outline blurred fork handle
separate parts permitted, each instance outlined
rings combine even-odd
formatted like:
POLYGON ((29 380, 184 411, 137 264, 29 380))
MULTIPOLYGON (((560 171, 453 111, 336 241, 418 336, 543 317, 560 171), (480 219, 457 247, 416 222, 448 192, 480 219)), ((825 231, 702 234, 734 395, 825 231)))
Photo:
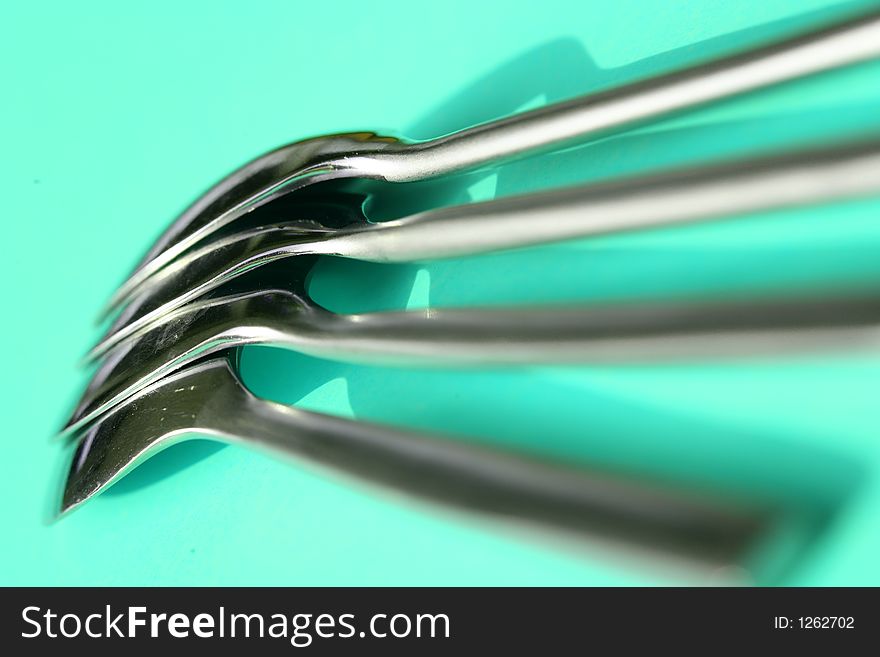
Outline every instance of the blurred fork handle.
POLYGON ((599 136, 696 106, 840 67, 880 57, 880 13, 876 9, 856 17, 851 17, 829 26, 764 46, 607 91, 589 95, 481 125, 417 145, 403 152, 388 151, 364 156, 365 168, 390 181, 405 181, 440 175, 579 142, 590 136, 599 136))
POLYGON ((559 307, 436 309, 373 313, 358 315, 313 314, 307 330, 278 331, 276 338, 263 341, 315 356, 352 362, 411 365, 503 365, 557 363, 619 364, 741 357, 762 357, 825 351, 867 350, 880 348, 880 293, 862 293, 858 295, 778 297, 728 301, 656 301, 597 306, 559 307))
POLYGON ((230 409, 213 423, 231 440, 300 459, 411 495, 473 512, 567 530, 634 541, 648 548, 726 563, 739 558, 766 525, 770 512, 653 485, 639 480, 537 459, 510 451, 365 422, 349 420, 288 407, 250 396, 246 409, 230 409))
POLYGON ((880 138, 876 134, 861 141, 789 152, 783 154, 696 167, 608 182, 576 186, 433 210, 339 234, 317 247, 322 253, 343 255, 376 262, 396 262, 453 257, 603 234, 674 225, 741 214, 828 202, 880 193, 880 138))

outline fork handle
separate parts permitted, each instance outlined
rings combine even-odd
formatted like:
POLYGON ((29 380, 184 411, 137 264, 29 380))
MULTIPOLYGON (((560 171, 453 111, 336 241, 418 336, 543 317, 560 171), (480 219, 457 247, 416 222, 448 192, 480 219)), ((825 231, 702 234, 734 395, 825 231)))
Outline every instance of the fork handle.
POLYGON ((363 156, 369 168, 377 176, 393 182, 403 182, 451 173, 506 159, 569 145, 591 137, 602 136, 690 108, 880 56, 880 12, 874 11, 813 31, 735 55, 718 58, 698 65, 603 92, 589 95, 480 125, 440 138, 417 144, 403 154, 391 151, 363 156))
POLYGON ((352 257, 375 262, 403 262, 463 256, 583 237, 699 221, 752 212, 802 206, 867 195, 880 192, 880 138, 861 141, 680 170, 596 184, 590 184, 438 209, 336 235, 319 246, 322 253, 352 257))
POLYGON ((448 437, 441 437, 305 411, 250 397, 248 412, 227 413, 225 432, 247 444, 297 458, 414 496, 473 512, 516 520, 524 520, 575 532, 608 533, 653 547, 724 561, 738 557, 766 521, 758 510, 714 501, 619 476, 541 460, 507 450, 481 446, 448 437))
POLYGON ((683 359, 777 356, 781 354, 875 347, 880 339, 880 295, 865 295, 714 302, 658 302, 585 307, 429 309, 354 315, 314 314, 311 330, 279 331, 273 344, 320 357, 351 362, 410 365, 453 366, 564 363, 610 364, 677 361, 683 359))

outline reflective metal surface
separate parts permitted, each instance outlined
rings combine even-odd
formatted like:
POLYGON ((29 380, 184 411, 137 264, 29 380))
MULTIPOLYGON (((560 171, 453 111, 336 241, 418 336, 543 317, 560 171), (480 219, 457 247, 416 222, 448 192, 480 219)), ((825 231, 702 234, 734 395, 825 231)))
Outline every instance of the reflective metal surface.
POLYGON ((126 301, 144 281, 196 243, 264 203, 317 182, 356 177, 393 182, 411 181, 447 174, 599 136, 698 105, 872 58, 880 55, 880 15, 875 12, 827 28, 735 56, 723 58, 666 75, 488 123, 427 142, 408 144, 395 138, 359 133, 321 137, 284 146, 245 165, 212 188, 174 222, 112 299, 108 311, 126 301))
POLYGON ((465 442, 307 412, 254 398, 238 377, 238 347, 265 343, 334 360, 396 364, 620 363, 630 361, 761 355, 820 348, 877 347, 880 342, 880 291, 847 295, 556 308, 471 308, 342 315, 323 308, 308 295, 308 274, 322 254, 378 262, 407 262, 480 253, 593 235, 656 227, 861 196, 880 191, 880 140, 875 136, 859 142, 421 212, 380 225, 368 221, 360 184, 312 184, 356 179, 395 183, 441 176, 607 134, 673 112, 880 55, 880 14, 876 13, 748 53, 476 127, 427 142, 413 143, 369 133, 334 135, 291 144, 255 160, 222 181, 185 212, 162 237, 111 301, 111 310, 127 304, 90 357, 104 359, 64 431, 78 439, 60 507, 65 513, 107 488, 143 460, 195 433, 288 455, 400 491, 467 510, 587 534, 608 534, 722 564, 738 559, 761 532, 775 511, 678 491, 617 475, 546 462, 465 442))
POLYGON ((197 359, 230 348, 254 344, 273 345, 328 359, 402 365, 423 364, 450 366, 465 364, 590 363, 594 364, 753 356, 820 349, 863 348, 880 345, 880 290, 872 295, 765 299, 756 301, 635 303, 587 307, 546 307, 527 309, 450 309, 346 315, 333 314, 312 301, 304 284, 314 257, 305 257, 252 271, 234 282, 234 290, 218 289, 210 299, 193 302, 169 314, 116 347, 101 364, 62 434, 77 430, 152 383, 197 359))
POLYGON ((74 454, 60 505, 64 514, 107 488, 134 467, 165 448, 192 437, 192 432, 281 454, 420 498, 511 521, 525 521, 589 536, 604 535, 711 562, 727 563, 741 556, 772 516, 772 509, 761 509, 708 497, 696 491, 688 493, 613 474, 549 462, 460 440, 317 414, 257 399, 246 390, 237 375, 235 363, 226 357, 202 361, 142 391, 84 433, 74 454))
POLYGON ((126 307, 88 358, 98 358, 120 343, 160 321, 167 314, 242 275, 274 261, 317 254, 334 255, 378 262, 423 260, 483 252, 599 234, 719 218, 747 212, 811 204, 880 191, 880 140, 867 139, 861 142, 659 174, 433 210, 382 224, 369 224, 360 209, 364 198, 354 195, 337 194, 325 223, 308 231, 288 221, 231 234, 179 258, 152 277, 141 293, 126 307), (335 211, 339 213, 336 230, 328 224, 335 211))

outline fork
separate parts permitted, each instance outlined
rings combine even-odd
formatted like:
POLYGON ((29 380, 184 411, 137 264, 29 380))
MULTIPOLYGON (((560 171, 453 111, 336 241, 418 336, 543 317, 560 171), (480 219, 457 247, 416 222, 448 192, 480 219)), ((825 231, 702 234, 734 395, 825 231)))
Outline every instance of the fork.
POLYGON ((716 59, 689 68, 473 127, 438 139, 415 143, 367 132, 331 135, 289 144, 253 160, 223 179, 175 220, 113 296, 103 312, 104 318, 135 295, 141 284, 195 244, 270 200, 320 182, 356 178, 398 183, 446 175, 603 136, 703 104, 880 56, 880 12, 875 10, 833 25, 735 55, 716 59))
POLYGON ((236 350, 221 357, 201 361, 140 391, 82 434, 72 459, 61 502, 61 514, 67 513, 109 487, 136 466, 165 448, 198 435, 293 457, 423 499, 498 518, 539 524, 575 534, 599 534, 632 541, 663 551, 723 563, 741 557, 776 513, 774 509, 638 481, 619 475, 543 460, 526 454, 475 445, 456 438, 429 435, 297 409, 254 397, 239 379, 236 350))
POLYGON ((304 231, 302 222, 270 224, 225 237, 182 256, 145 282, 139 294, 123 311, 87 357, 89 361, 103 356, 121 343, 155 326, 163 317, 248 272, 274 261, 324 254, 377 262, 415 261, 487 252, 573 238, 719 218, 743 213, 805 205, 880 192, 880 139, 873 137, 860 141, 668 172, 432 210, 389 222, 370 224, 362 212, 363 197, 336 195, 328 221, 304 231), (352 221, 341 229, 331 224, 338 211, 337 224, 352 221))
POLYGON ((600 364, 704 358, 726 358, 880 345, 880 295, 872 293, 770 298, 748 301, 635 303, 567 308, 467 310, 449 309, 345 315, 329 312, 310 298, 304 282, 315 257, 295 259, 293 268, 284 260, 255 270, 215 291, 216 296, 191 303, 163 317, 152 326, 117 346, 99 367, 61 435, 69 435, 149 385, 193 361, 227 349, 256 344, 277 346, 332 360, 403 365, 439 365, 600 364))

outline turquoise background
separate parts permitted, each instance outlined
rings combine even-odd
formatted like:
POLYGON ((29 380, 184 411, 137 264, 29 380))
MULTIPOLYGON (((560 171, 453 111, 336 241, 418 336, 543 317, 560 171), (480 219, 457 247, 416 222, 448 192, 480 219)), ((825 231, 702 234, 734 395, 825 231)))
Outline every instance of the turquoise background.
MULTIPOLYGON (((99 335, 91 320, 158 233, 200 192, 251 157, 283 143, 321 133, 367 129, 424 139, 521 109, 622 83, 828 19, 867 2, 840 4, 821 0, 459 2, 382 2, 154 2, 147 8, 108 2, 8 3, 0 12, 3 228, 6 248, 0 261, 4 306, 3 447, 0 476, 0 584, 320 584, 674 584, 722 581, 723 574, 677 569, 597 546, 577 547, 411 504, 239 448, 195 440, 162 453, 103 496, 56 524, 48 521, 64 450, 50 442, 87 380, 76 362, 99 335)), ((244 378, 257 394, 323 411, 449 432, 729 494, 774 501, 788 511, 749 563, 751 582, 801 585, 880 584, 880 444, 876 422, 879 353, 734 363, 480 371, 418 371, 349 366, 268 349, 249 349, 244 356, 244 378)), ((738 295, 746 291, 880 282, 880 198, 855 202, 424 265, 386 266, 323 260, 313 282, 313 296, 334 310, 547 301, 738 295)), ((378 219, 433 205, 495 196, 880 130, 880 65, 867 64, 705 109, 588 146, 440 184, 409 185, 370 209, 378 219)))

